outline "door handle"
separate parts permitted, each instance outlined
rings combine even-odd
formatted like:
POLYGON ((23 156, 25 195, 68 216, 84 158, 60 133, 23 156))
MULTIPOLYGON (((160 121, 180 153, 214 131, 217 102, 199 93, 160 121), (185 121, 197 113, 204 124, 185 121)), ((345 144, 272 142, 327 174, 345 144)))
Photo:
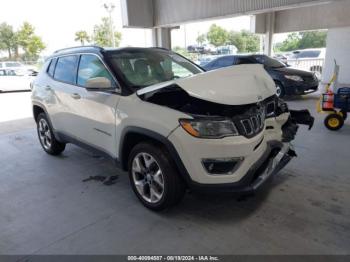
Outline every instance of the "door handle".
POLYGON ((79 95, 80 94, 74 93, 70 96, 74 99, 79 99, 82 97, 79 95))
POLYGON ((46 91, 51 91, 52 90, 51 86, 47 85, 45 88, 46 91))

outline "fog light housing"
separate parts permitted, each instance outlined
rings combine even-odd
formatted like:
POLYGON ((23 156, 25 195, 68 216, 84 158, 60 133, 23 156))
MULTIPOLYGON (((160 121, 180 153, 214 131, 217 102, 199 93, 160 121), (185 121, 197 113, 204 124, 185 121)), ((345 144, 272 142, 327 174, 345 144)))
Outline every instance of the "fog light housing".
POLYGON ((216 158, 212 159, 204 159, 202 160, 202 164, 207 173, 211 175, 229 175, 234 173, 238 168, 240 164, 243 160, 243 158, 216 158))

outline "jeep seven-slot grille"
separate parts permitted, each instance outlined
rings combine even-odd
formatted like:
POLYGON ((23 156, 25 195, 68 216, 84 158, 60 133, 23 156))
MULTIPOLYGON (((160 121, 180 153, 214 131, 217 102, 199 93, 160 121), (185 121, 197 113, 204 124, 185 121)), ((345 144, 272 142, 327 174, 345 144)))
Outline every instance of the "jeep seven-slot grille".
POLYGON ((233 119, 234 122, 240 134, 248 138, 252 137, 258 134, 264 129, 264 125, 266 113, 265 107, 261 106, 260 106, 254 109, 253 112, 250 112, 242 116, 238 119, 233 119))

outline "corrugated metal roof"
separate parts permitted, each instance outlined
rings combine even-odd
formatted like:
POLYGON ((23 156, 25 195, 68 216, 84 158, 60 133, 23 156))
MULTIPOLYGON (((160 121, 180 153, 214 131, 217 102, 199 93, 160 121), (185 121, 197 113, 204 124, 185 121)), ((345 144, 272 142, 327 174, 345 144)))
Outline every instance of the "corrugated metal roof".
POLYGON ((155 26, 175 25, 192 21, 229 16, 235 16, 243 14, 251 14, 271 10, 278 10, 305 5, 316 4, 324 2, 332 2, 327 0, 153 0, 154 11, 155 21, 154 19, 155 26))

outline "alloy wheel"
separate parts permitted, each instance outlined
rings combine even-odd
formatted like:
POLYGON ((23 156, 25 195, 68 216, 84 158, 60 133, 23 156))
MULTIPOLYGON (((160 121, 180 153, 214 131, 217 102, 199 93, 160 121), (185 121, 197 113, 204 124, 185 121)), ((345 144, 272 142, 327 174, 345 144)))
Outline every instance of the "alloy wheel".
POLYGON ((276 84, 276 94, 279 98, 280 97, 282 93, 282 89, 280 85, 276 84))
POLYGON ((43 146, 46 150, 50 150, 50 149, 52 145, 52 136, 50 128, 46 120, 42 118, 41 118, 38 123, 38 131, 40 140, 43 146))
POLYGON ((138 192, 143 199, 149 203, 158 203, 162 199, 164 192, 164 177, 161 169, 159 165, 153 156, 147 153, 142 152, 136 155, 133 160, 132 165, 132 174, 133 182, 138 192))

